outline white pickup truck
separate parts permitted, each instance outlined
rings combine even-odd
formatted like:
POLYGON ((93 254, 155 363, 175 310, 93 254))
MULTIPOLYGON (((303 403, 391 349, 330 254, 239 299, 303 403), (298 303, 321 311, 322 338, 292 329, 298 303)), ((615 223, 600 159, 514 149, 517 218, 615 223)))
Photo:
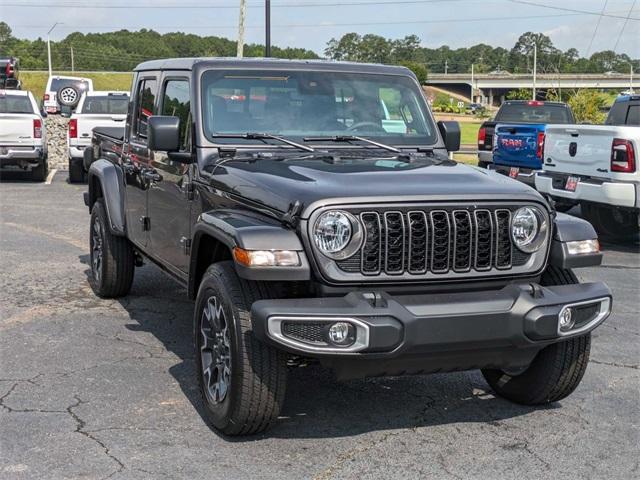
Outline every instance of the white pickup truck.
POLYGON ((580 205, 583 214, 602 235, 621 238, 635 237, 640 231, 640 170, 638 165, 640 150, 640 95, 619 96, 609 113, 604 125, 547 125, 543 171, 536 173, 535 186, 539 192, 564 201, 568 200, 580 205))
POLYGON ((7 172, 30 172, 35 181, 44 181, 48 173, 46 130, 43 115, 39 109, 34 97, 31 92, 19 90, 0 90, 0 173, 7 172))
POLYGON ((75 113, 70 117, 67 136, 69 167, 69 182, 84 182, 86 175, 83 164, 84 149, 91 145, 92 131, 94 127, 120 127, 124 128, 128 106, 129 96, 128 92, 116 91, 94 91, 83 94, 79 102, 75 113))

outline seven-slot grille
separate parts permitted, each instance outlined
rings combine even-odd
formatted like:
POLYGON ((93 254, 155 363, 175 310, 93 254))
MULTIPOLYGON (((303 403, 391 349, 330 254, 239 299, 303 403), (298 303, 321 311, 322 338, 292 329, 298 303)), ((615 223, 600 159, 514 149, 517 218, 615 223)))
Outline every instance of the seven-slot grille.
POLYGON ((361 211, 359 216, 364 228, 363 245, 358 253, 349 259, 337 262, 342 271, 370 276, 383 275, 413 275, 459 273, 474 271, 506 270, 525 264, 530 257, 512 246, 510 231, 512 208, 492 207, 472 210, 449 208, 387 210, 383 211, 361 211))

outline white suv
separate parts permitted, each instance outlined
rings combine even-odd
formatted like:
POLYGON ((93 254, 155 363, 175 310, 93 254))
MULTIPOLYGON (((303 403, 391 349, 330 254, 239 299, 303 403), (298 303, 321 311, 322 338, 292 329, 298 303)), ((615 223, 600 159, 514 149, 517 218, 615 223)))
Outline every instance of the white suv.
POLYGON ((76 107, 83 93, 93 91, 93 84, 92 80, 88 78, 65 76, 51 76, 48 80, 43 99, 43 108, 48 113, 57 113, 61 111, 62 107, 68 107, 72 109, 76 107))

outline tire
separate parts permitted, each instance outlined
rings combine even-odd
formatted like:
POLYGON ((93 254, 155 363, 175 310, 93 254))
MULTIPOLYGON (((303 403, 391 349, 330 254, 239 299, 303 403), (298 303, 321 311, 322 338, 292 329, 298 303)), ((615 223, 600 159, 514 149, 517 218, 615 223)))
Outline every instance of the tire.
POLYGON ((194 319, 194 332, 198 381, 204 405, 205 418, 214 428, 227 435, 250 435, 266 430, 277 419, 285 397, 287 371, 285 354, 261 342, 251 332, 251 305, 257 300, 268 297, 267 284, 239 279, 232 262, 220 262, 210 266, 205 273, 197 295, 194 319), (216 351, 224 352, 215 366, 216 351))
POLYGON ((81 183, 86 182, 86 174, 82 162, 74 161, 70 159, 68 164, 69 168, 69 183, 81 183))
POLYGON ((117 298, 127 295, 130 291, 134 275, 134 251, 127 238, 113 235, 110 230, 105 208, 102 199, 98 199, 93 206, 90 223, 90 260, 91 270, 90 283, 94 292, 101 298, 117 298))
POLYGON ((31 170, 32 179, 37 182, 44 182, 48 174, 48 162, 45 160, 35 168, 31 170))
POLYGON ((633 211, 602 205, 587 203, 581 203, 581 210, 584 217, 591 223, 598 233, 604 236, 622 240, 631 239, 637 237, 640 233, 638 213, 633 211))
MULTIPOLYGON (((591 334, 572 338, 547 346, 540 351, 529 366, 522 373, 514 374, 495 369, 483 369, 482 374, 490 386, 496 394, 513 402, 525 405, 541 405, 559 401, 565 398, 573 392, 579 384, 583 377, 589 360, 591 340, 591 334)), ((579 282, 571 270, 549 266, 542 276, 541 284, 546 286, 575 284, 579 282)))
POLYGON ((56 95, 57 101, 61 106, 65 106, 73 108, 77 105, 80 99, 81 95, 79 90, 75 87, 71 85, 68 85, 63 87, 58 90, 56 95))

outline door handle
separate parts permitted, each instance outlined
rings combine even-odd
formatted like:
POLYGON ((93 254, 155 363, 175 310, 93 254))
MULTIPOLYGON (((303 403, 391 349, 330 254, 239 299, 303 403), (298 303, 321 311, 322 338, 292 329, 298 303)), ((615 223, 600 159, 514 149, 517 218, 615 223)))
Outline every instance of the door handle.
POLYGON ((163 176, 155 171, 149 170, 142 173, 143 178, 149 181, 154 182, 158 182, 163 180, 163 176))

